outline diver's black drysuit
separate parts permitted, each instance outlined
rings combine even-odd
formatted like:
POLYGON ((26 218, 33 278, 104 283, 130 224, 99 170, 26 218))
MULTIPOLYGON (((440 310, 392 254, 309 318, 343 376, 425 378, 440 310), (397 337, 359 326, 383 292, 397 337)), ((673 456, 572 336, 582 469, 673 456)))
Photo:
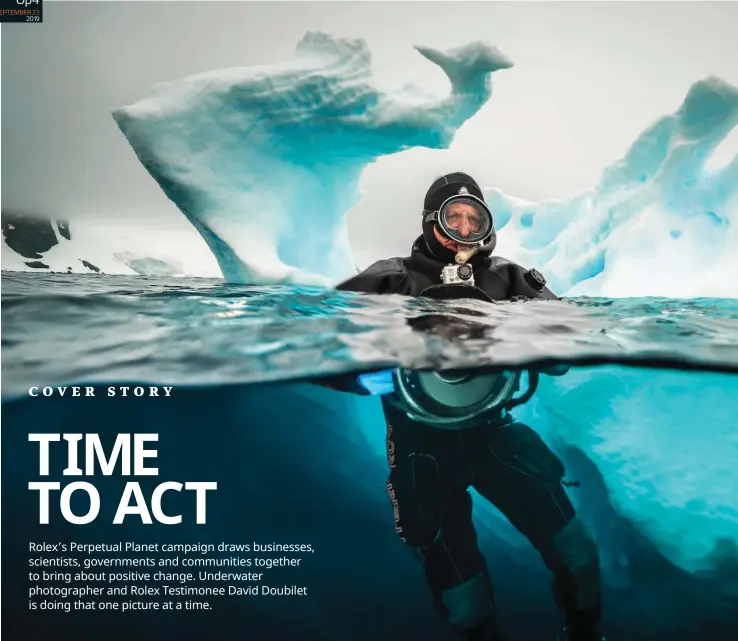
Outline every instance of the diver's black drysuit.
MULTIPOLYGON (((404 412, 385 400, 384 409, 387 425, 387 453, 390 469, 387 487, 394 513, 395 529, 406 544, 420 550, 424 561, 427 581, 440 608, 452 625, 470 639, 495 639, 492 592, 485 561, 478 548, 472 517, 472 500, 467 488, 473 487, 504 514, 532 542, 554 574, 554 595, 565 616, 570 639, 600 640, 595 631, 600 615, 599 563, 595 543, 575 513, 563 487, 564 465, 531 428, 501 414, 487 417, 477 425, 457 431, 440 429, 410 420, 404 412)), ((439 283, 444 264, 433 257, 421 235, 414 245, 411 256, 380 261, 337 287, 342 290, 371 293, 417 296, 428 287, 439 283)), ((494 300, 527 299, 557 299, 537 273, 533 276, 516 264, 501 258, 478 255, 473 258, 475 284, 494 300)))

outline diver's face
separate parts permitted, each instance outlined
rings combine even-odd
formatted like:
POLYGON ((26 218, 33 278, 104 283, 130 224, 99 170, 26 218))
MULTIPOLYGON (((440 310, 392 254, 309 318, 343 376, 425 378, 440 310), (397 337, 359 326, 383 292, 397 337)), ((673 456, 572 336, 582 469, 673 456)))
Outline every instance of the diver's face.
POLYGON ((446 248, 452 251, 457 253, 463 246, 451 239, 444 235, 443 233, 436 224, 433 229, 435 235, 438 241, 446 248))
MULTIPOLYGON (((483 223, 480 219, 479 211, 470 205, 463 203, 452 203, 446 212, 446 219, 457 235, 461 238, 468 237, 478 232, 483 223)), ((468 246, 451 239, 444 235, 440 228, 436 225, 434 228, 434 232, 439 242, 446 248, 453 251, 457 251, 468 246)), ((471 240, 469 244, 475 244, 471 240)))

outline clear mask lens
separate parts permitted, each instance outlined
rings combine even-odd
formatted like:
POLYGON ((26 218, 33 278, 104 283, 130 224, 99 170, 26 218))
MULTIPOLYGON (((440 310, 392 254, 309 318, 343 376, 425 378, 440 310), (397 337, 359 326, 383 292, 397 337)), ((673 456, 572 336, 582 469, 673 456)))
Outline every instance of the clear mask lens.
POLYGON ((492 228, 492 217, 490 211, 482 201, 466 196, 457 196, 449 199, 444 203, 439 213, 439 224, 443 232, 452 239, 458 242, 469 244, 477 243, 485 239, 489 234, 492 228))

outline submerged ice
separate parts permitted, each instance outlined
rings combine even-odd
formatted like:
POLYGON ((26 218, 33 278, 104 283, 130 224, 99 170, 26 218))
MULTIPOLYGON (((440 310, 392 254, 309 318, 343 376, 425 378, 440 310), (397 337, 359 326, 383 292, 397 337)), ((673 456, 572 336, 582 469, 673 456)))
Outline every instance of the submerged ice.
MULTIPOLYGON (((563 451, 576 446, 597 466, 615 510, 649 538, 669 561, 696 576, 720 576, 724 595, 738 597, 738 494, 735 490, 737 481, 738 439, 734 419, 738 395, 738 376, 611 368, 575 370, 558 381, 545 381, 524 417, 563 451)), ((623 541, 612 520, 592 515, 591 520, 601 539, 612 576, 628 572, 628 541, 623 541)), ((586 474, 576 460, 569 460, 569 474, 586 474)))
MULTIPOLYGON (((597 539, 602 561, 603 580, 608 586, 635 589, 648 573, 656 571, 644 561, 643 537, 671 564, 695 577, 706 579, 705 589, 735 602, 738 597, 738 506, 737 479, 738 439, 734 419, 738 394, 738 376, 616 367, 574 369, 560 379, 543 378, 535 398, 514 413, 517 419, 534 428, 562 458, 567 470, 567 482, 576 484, 569 492, 580 514, 597 539)), ((500 536, 513 546, 527 548, 528 544, 497 510, 475 495, 475 516, 479 530, 500 536)), ((378 455, 384 455, 383 416, 375 399, 356 399, 356 419, 378 455)))

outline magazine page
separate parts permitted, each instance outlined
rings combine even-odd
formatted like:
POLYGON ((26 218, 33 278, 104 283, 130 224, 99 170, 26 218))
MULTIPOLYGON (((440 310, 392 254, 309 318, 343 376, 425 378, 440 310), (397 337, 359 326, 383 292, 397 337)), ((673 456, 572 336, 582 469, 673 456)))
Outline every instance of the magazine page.
POLYGON ((22 641, 737 641, 738 626, 738 3, 671 2, 122 2, 10 0, 0 4, 2 75, 2 382, 2 640, 22 641))

